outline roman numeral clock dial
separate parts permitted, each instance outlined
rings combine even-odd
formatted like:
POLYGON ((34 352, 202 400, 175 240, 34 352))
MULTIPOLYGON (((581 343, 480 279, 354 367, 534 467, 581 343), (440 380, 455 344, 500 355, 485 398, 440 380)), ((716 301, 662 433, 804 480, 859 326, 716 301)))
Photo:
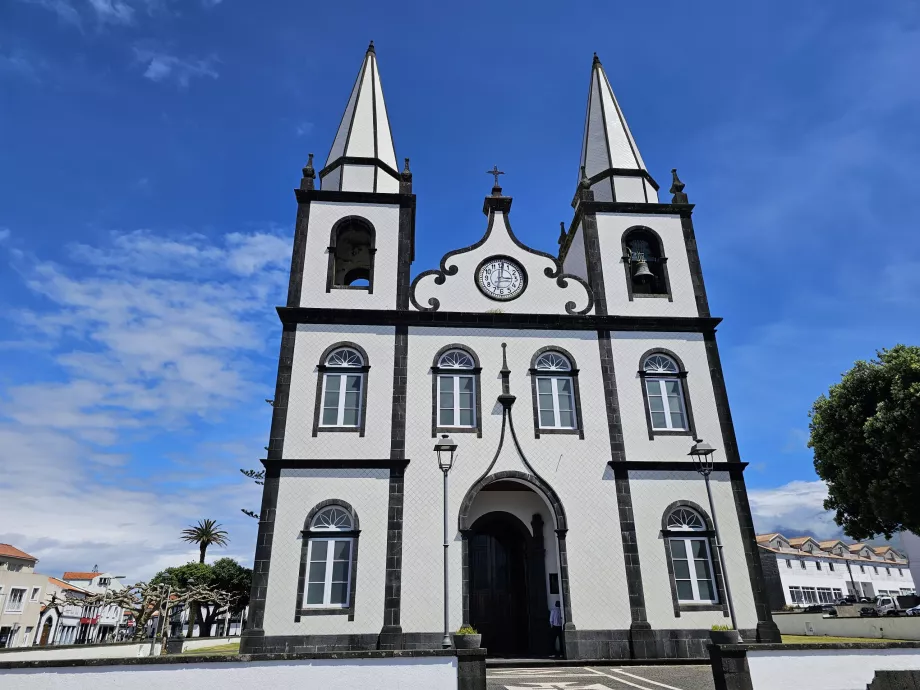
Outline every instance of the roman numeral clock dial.
POLYGON ((527 285, 527 276, 522 266, 516 261, 507 257, 497 256, 488 258, 481 263, 476 273, 476 282, 481 292, 493 300, 506 301, 514 299, 522 294, 527 285))

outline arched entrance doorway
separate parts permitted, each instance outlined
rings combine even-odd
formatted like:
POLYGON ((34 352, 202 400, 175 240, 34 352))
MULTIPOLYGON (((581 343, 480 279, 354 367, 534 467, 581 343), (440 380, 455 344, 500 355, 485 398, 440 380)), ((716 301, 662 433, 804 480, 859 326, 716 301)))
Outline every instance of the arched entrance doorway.
POLYGON ((39 645, 44 646, 49 644, 51 632, 52 632, 54 622, 50 614, 46 619, 42 627, 39 645))
POLYGON ((518 518, 508 513, 496 511, 484 515, 474 522, 468 539, 469 579, 469 621, 482 635, 482 643, 489 651, 490 656, 521 657, 533 653, 535 640, 531 640, 528 586, 528 557, 530 532, 518 518))

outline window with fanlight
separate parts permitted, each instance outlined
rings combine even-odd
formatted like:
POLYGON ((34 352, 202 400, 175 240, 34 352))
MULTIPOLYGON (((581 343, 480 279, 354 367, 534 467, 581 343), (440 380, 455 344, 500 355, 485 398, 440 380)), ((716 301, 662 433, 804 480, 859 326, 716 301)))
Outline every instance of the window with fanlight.
POLYGON ((667 550, 670 561, 677 602, 681 604, 717 604, 719 600, 714 572, 707 525, 702 516, 696 511, 686 507, 678 507, 670 512, 666 517, 667 550))
POLYGON ((476 426, 477 415, 476 402, 476 383, 474 373, 475 363, 469 353, 459 349, 446 352, 438 359, 438 427, 454 427, 472 428, 476 426))
POLYGON ((302 605, 303 609, 330 608, 347 608, 351 605, 354 550, 357 536, 353 516, 344 506, 332 505, 321 510, 314 516, 309 526, 309 539, 306 554, 306 569, 302 605))
POLYGON ((530 373, 532 377, 535 414, 535 430, 537 434, 559 432, 580 432, 580 423, 578 405, 577 371, 570 356, 558 350, 549 349, 536 354, 530 373))
POLYGON ((319 375, 318 408, 314 431, 344 430, 363 431, 365 415, 366 383, 368 368, 366 357, 356 346, 333 347, 325 356, 318 367, 319 375))
POLYGON ((693 420, 686 389, 686 373, 676 358, 663 352, 653 352, 643 357, 639 374, 642 381, 643 393, 650 436, 673 434, 682 435, 693 434, 693 420))

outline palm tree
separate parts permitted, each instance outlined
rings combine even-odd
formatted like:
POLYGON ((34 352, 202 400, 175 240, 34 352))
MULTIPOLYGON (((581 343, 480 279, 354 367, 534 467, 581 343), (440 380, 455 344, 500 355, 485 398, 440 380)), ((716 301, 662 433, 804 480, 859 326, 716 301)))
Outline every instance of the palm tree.
POLYGON ((219 546, 225 546, 229 543, 228 533, 221 528, 222 526, 212 519, 199 520, 197 526, 187 528, 183 530, 181 538, 185 541, 198 544, 200 551, 200 556, 199 563, 204 563, 207 548, 213 544, 219 546))

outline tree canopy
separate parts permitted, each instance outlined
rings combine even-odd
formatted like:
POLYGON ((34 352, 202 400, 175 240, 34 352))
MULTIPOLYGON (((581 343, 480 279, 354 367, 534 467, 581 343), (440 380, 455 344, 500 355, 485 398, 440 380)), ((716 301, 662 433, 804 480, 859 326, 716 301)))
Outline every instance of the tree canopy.
POLYGON ((823 507, 836 512, 835 520, 853 539, 866 539, 882 533, 889 539, 895 531, 906 530, 920 533, 920 347, 899 345, 891 349, 878 351, 876 360, 856 362, 853 368, 815 402, 810 413, 810 446, 814 451, 814 463, 817 474, 828 484, 829 495, 823 507))
POLYGON ((222 546, 226 546, 230 540, 227 532, 221 528, 222 526, 212 519, 205 519, 199 521, 197 525, 183 530, 181 534, 181 539, 185 541, 198 544, 200 552, 200 563, 204 563, 207 548, 211 545, 222 546))

